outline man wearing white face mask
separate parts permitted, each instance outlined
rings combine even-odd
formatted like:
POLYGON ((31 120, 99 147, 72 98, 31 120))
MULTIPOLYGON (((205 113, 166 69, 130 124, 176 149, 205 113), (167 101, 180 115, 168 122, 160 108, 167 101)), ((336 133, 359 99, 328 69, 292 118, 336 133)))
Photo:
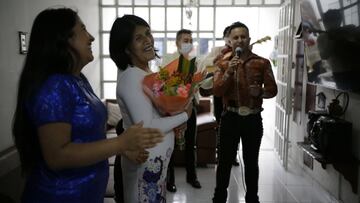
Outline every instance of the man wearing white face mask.
MULTIPOLYGON (((198 181, 196 171, 196 159, 197 161, 196 152, 196 135, 197 131, 196 124, 196 114, 197 116, 195 105, 193 105, 194 107, 192 111, 191 117, 187 120, 187 128, 185 132, 185 151, 186 171, 187 175, 186 176, 186 181, 195 188, 201 188, 200 182, 198 181)), ((162 63, 162 67, 166 66, 169 63, 176 59, 182 54, 185 58, 190 59, 190 54, 193 49, 192 31, 184 29, 182 29, 177 32, 176 39, 177 52, 170 55, 163 56, 162 63)), ((176 192, 175 178, 174 171, 174 154, 171 158, 168 168, 167 179, 167 190, 171 192, 176 192)))
POLYGON ((193 42, 192 35, 192 31, 186 29, 182 29, 178 31, 176 35, 176 42, 177 52, 170 54, 164 55, 162 58, 162 67, 166 65, 179 57, 180 55, 181 54, 188 59, 190 58, 190 53, 193 49, 193 42))

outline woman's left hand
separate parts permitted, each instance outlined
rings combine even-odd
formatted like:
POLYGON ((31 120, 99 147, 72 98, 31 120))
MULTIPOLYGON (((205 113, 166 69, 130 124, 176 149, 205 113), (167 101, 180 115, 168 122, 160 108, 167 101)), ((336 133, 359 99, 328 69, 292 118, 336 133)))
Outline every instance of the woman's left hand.
POLYGON ((146 160, 147 160, 149 156, 149 152, 145 150, 136 150, 134 151, 126 151, 124 155, 125 155, 125 157, 129 159, 131 161, 137 164, 140 164, 146 162, 146 160))
POLYGON ((120 136, 116 137, 123 142, 121 142, 123 149, 128 151, 145 149, 154 147, 159 143, 163 141, 164 135, 160 130, 151 128, 144 128, 142 127, 143 123, 142 121, 139 123, 131 126, 127 129, 120 136))

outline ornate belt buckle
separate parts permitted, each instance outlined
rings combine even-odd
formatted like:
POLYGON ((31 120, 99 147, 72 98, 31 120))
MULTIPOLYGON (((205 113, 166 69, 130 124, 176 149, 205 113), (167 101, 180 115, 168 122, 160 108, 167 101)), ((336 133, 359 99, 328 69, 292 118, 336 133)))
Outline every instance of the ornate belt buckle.
POLYGON ((251 109, 248 107, 244 106, 240 106, 238 109, 238 114, 242 116, 246 116, 250 114, 251 114, 251 109))

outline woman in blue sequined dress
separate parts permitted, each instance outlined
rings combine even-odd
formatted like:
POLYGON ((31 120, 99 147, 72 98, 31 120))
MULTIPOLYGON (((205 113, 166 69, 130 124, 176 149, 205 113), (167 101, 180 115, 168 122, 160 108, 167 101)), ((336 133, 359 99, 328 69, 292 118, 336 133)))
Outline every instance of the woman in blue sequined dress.
POLYGON ((81 72, 82 68, 93 59, 91 45, 94 39, 87 31, 77 13, 70 9, 64 8, 43 10, 35 19, 31 34, 27 57, 20 77, 16 110, 14 117, 13 130, 16 145, 19 152, 23 171, 27 178, 22 200, 26 203, 96 203, 103 202, 109 172, 107 158, 114 155, 134 150, 141 150, 153 147, 164 137, 158 129, 143 128, 141 123, 132 126, 120 136, 110 139, 105 138, 105 125, 107 114, 105 107, 93 91, 87 79, 81 72))

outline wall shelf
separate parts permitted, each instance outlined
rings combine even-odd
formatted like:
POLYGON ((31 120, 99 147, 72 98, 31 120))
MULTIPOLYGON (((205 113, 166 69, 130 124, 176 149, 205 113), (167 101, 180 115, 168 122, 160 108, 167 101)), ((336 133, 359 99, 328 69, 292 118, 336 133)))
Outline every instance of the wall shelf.
POLYGON ((323 169, 326 169, 326 165, 328 164, 332 164, 335 170, 339 171, 338 172, 344 176, 344 178, 350 182, 352 189, 352 190, 356 195, 358 191, 358 171, 359 161, 351 155, 344 155, 340 158, 333 159, 324 157, 321 153, 317 151, 312 148, 310 143, 306 142, 298 142, 297 145, 305 152, 314 159, 320 163, 323 169))
POLYGON ((323 169, 326 169, 326 165, 331 163, 330 161, 326 160, 322 154, 316 151, 312 148, 310 143, 303 142, 299 142, 297 143, 301 149, 314 159, 320 163, 323 169))

